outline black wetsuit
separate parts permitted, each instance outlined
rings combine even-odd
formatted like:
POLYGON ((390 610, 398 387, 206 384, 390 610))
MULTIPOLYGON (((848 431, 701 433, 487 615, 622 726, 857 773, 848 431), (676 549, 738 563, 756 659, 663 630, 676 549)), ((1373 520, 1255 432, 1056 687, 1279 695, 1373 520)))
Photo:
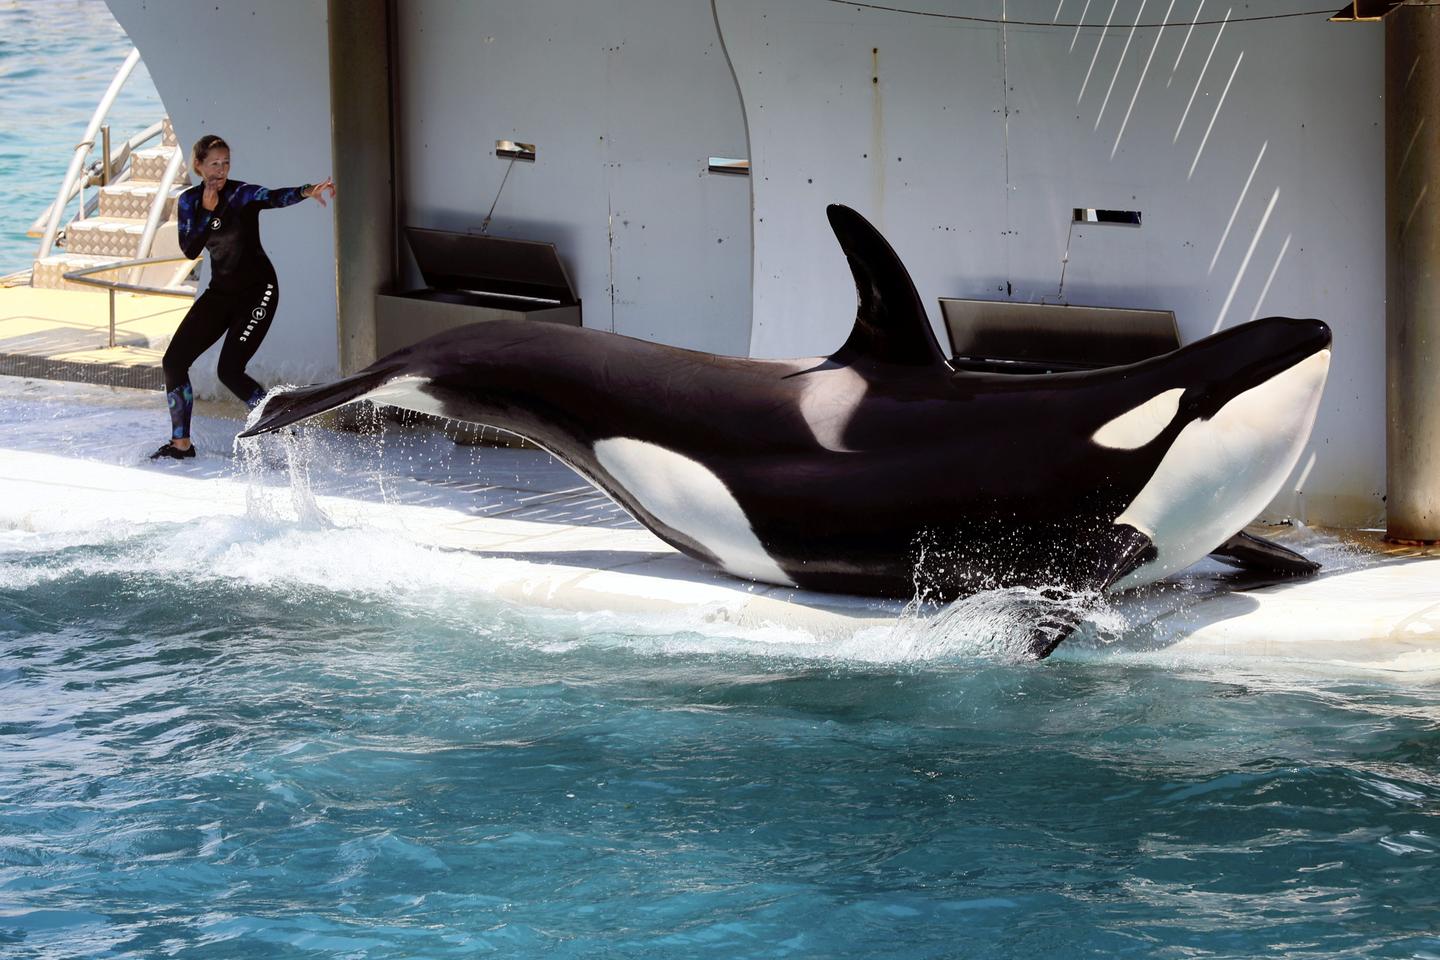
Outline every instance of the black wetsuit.
POLYGON ((174 439, 188 438, 194 397, 187 371, 197 358, 224 335, 217 374, 224 385, 252 408, 265 395, 262 386, 244 371, 267 333, 278 305, 278 287, 275 271, 260 242, 258 218, 261 210, 288 206, 304 200, 304 187, 272 189, 229 179, 221 189, 216 209, 208 212, 203 205, 203 183, 185 190, 178 199, 179 243, 186 257, 197 257, 204 249, 210 256, 210 283, 180 323, 162 360, 174 439))

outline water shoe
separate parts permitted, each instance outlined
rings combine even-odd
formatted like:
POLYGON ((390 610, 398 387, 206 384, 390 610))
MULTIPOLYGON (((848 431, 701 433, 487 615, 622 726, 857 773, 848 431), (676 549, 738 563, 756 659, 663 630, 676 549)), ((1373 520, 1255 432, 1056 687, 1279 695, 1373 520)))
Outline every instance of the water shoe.
POLYGON ((153 460, 168 458, 180 460, 196 457, 196 451, 193 444, 188 448, 182 450, 172 443, 168 442, 152 453, 148 459, 153 460))

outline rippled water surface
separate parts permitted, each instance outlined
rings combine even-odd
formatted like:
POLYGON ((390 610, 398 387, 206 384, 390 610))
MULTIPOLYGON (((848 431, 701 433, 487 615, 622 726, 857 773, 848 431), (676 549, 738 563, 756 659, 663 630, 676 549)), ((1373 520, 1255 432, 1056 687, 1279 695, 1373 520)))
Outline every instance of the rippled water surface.
MULTIPOLYGON (((882 633, 860 643, 724 628, 698 615, 651 623, 505 607, 470 582, 481 561, 360 529, 224 515, 182 524, 103 524, 90 531, 9 514, 0 536, 0 957, 694 957, 1440 957, 1440 692, 1432 682, 1355 668, 1090 651, 1035 666, 997 655, 990 628, 959 617, 920 648, 882 633)), ((57 190, 68 153, 128 45, 100 0, 0 2, 0 272, 27 267, 33 244, 22 233, 57 190)), ((152 88, 138 76, 115 128, 138 129, 159 115, 152 88)))
MULTIPOLYGON (((0 0, 0 274, 30 268, 39 240, 25 236, 31 224, 57 196, 73 151, 106 89, 132 45, 103 0, 0 0)), ((143 62, 132 75, 111 113, 112 142, 116 145, 163 117, 164 110, 143 62)), ((100 157, 98 145, 89 159, 100 157)))
POLYGON ((0 541, 0 953, 8 957, 404 957, 477 956, 641 957, 1440 956, 1440 697, 1432 686, 1310 667, 1089 656, 1035 666, 975 654, 962 638, 923 661, 885 662, 883 647, 864 660, 704 625, 645 630, 594 616, 530 613, 497 604, 444 576, 455 555, 378 541, 368 533, 237 517, 60 538, 12 529, 0 541))

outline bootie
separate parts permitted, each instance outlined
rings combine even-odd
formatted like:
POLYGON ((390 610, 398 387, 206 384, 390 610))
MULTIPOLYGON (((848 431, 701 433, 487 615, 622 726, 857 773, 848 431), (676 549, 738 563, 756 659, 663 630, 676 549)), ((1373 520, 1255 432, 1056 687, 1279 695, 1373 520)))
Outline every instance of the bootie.
POLYGON ((149 459, 154 460, 165 458, 180 460, 196 457, 196 450, 193 444, 188 448, 182 450, 169 441, 150 455, 149 459))

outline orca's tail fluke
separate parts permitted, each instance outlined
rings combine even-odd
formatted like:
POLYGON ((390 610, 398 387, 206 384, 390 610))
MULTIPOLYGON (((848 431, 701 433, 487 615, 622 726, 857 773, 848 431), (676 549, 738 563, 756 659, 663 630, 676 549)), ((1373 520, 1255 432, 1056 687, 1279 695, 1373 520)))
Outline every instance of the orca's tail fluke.
POLYGON ((1081 593, 1065 598, 1063 591, 1058 595, 1068 601, 1053 606, 1042 614, 1031 627, 1027 651, 1037 660, 1043 660, 1076 631, 1110 588, 1134 570, 1156 558, 1157 550, 1151 537, 1130 525, 1117 523, 1103 542, 1097 545, 1093 567, 1078 585, 1081 593))
POLYGON ((264 401, 260 417, 238 436, 247 438, 274 431, 322 413, 361 399, 394 377, 395 371, 386 369, 369 369, 332 383, 296 388, 273 394, 264 401))

